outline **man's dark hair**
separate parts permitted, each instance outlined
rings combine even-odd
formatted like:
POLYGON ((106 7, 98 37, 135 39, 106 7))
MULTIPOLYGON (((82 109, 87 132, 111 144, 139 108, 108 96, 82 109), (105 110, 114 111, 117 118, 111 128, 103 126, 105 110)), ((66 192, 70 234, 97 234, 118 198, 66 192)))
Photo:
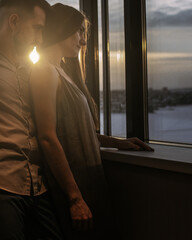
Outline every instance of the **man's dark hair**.
POLYGON ((20 8, 28 11, 31 12, 33 11, 35 6, 37 6, 41 8, 46 12, 44 13, 49 13, 50 11, 50 6, 48 2, 44 0, 0 0, 0 9, 4 7, 18 7, 20 8))

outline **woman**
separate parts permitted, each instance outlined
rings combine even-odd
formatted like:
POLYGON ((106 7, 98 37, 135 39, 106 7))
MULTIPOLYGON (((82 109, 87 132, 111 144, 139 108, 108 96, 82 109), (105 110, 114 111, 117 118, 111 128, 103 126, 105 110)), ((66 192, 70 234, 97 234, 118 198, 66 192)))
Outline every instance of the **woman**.
MULTIPOLYGON (((92 228, 92 213, 93 215, 95 229, 107 229, 107 215, 108 195, 100 157, 100 144, 96 133, 97 117, 94 103, 85 85, 82 81, 81 74, 77 60, 78 53, 81 47, 86 45, 86 41, 84 31, 86 27, 85 17, 78 11, 71 7, 60 4, 53 5, 54 14, 49 24, 49 28, 45 31, 44 42, 44 59, 38 64, 34 68, 31 75, 31 86, 35 117, 38 131, 39 142, 45 155, 47 164, 53 179, 52 183, 56 180, 52 187, 60 186, 68 202, 69 210, 73 225, 76 229, 83 230, 87 230, 92 228), (70 67, 67 63, 71 59, 65 59, 64 67, 71 77, 73 72, 77 79, 71 79, 63 70, 60 66, 60 62, 63 57, 75 58, 77 68, 71 71, 70 67)), ((102 145, 109 146, 112 142, 114 147, 122 145, 124 148, 152 150, 146 145, 138 139, 122 140, 99 136, 102 145)), ((102 238, 98 231, 94 231, 99 235, 95 236, 98 240, 102 238)), ((107 236, 103 235, 103 240, 107 236)), ((91 239, 94 239, 92 234, 91 239)))
MULTIPOLYGON (((88 32, 89 22, 85 16, 83 22, 79 21, 80 36, 79 39, 76 39, 77 43, 76 44, 80 49, 80 53, 78 57, 79 50, 78 52, 73 46, 73 36, 71 36, 65 40, 64 46, 66 47, 65 51, 64 56, 61 62, 61 66, 65 72, 84 94, 86 96, 93 119, 96 127, 96 131, 99 132, 99 120, 98 116, 97 107, 87 88, 86 83, 85 85, 86 71, 85 61, 87 46, 88 32), (67 53, 70 48, 71 54, 67 53), (69 46, 71 42, 72 46, 69 46), (80 55, 80 60, 78 59, 80 55)), ((97 134, 100 144, 100 146, 105 147, 110 147, 117 148, 123 150, 142 150, 153 151, 153 149, 147 145, 137 138, 121 139, 103 135, 97 134)), ((65 9, 60 9, 63 14, 63 19, 65 19, 65 9)), ((68 7, 66 6, 66 12, 68 7)))

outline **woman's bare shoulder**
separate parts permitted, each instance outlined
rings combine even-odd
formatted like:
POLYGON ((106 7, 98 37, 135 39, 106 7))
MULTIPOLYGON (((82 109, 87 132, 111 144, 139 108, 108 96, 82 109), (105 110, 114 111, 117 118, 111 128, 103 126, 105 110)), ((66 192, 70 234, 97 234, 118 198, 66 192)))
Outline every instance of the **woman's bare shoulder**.
POLYGON ((55 73, 56 71, 53 65, 46 61, 41 61, 39 62, 32 67, 31 71, 31 75, 34 76, 39 75, 43 76, 43 75, 47 76, 48 74, 48 77, 51 73, 51 75, 55 73))
POLYGON ((40 85, 47 84, 53 85, 57 84, 59 79, 58 74, 54 65, 53 65, 46 61, 40 61, 38 64, 34 65, 32 69, 31 74, 30 80, 31 84, 36 84, 40 85))

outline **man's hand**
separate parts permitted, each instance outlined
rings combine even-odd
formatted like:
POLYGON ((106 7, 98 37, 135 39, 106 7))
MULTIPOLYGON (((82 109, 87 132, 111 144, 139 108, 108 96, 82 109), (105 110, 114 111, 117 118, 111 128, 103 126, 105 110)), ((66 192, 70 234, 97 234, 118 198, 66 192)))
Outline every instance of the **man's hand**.
POLYGON ((154 149, 149 146, 139 139, 135 137, 131 138, 123 139, 118 139, 118 141, 117 146, 119 150, 130 150, 143 151, 141 150, 148 151, 154 151, 154 149))
POLYGON ((93 227, 93 219, 92 214, 89 208, 83 199, 83 198, 72 200, 70 203, 70 212, 72 220, 72 223, 75 230, 82 231, 87 231, 92 229, 93 227))

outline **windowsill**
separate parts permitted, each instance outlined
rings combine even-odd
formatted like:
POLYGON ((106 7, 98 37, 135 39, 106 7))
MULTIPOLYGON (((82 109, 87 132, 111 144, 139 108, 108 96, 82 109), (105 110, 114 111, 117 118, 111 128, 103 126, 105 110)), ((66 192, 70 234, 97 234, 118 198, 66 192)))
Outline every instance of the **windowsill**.
POLYGON ((154 144, 148 144, 155 150, 154 152, 136 151, 122 151, 115 149, 101 148, 101 156, 104 161, 110 161, 114 162, 134 165, 153 168, 160 169, 177 172, 188 174, 192 174, 192 149, 190 148, 179 147, 171 146, 166 146, 154 144))

